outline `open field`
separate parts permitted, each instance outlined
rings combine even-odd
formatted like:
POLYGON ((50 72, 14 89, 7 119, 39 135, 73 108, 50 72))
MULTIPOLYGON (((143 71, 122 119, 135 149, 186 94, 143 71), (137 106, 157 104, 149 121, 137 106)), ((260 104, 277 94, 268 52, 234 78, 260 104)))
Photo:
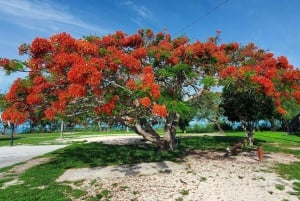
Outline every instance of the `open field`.
MULTIPOLYGON (((263 162, 257 160, 256 153, 253 149, 245 148, 243 152, 237 156, 223 157, 227 147, 242 140, 243 133, 227 133, 223 136, 196 135, 190 136, 181 135, 179 147, 173 152, 160 151, 151 145, 142 143, 126 144, 118 145, 110 143, 105 144, 96 142, 87 143, 79 142, 68 142, 70 146, 45 155, 40 159, 34 159, 23 164, 13 167, 2 168, 0 178, 0 200, 120 200, 120 196, 124 200, 151 200, 153 195, 158 200, 208 200, 298 200, 300 193, 300 164, 299 160, 300 152, 300 139, 295 136, 289 136, 282 133, 272 133, 262 132, 255 136, 257 145, 262 146, 265 152, 265 158, 263 162), (101 170, 109 170, 110 168, 115 170, 105 178, 101 178, 101 170), (85 177, 72 180, 72 176, 86 175, 85 177), (134 170, 132 174, 126 175, 127 169, 134 170), (65 176, 69 171, 76 171, 70 176, 65 176), (162 164, 166 164, 157 168, 154 164, 162 164), (29 163, 34 163, 33 167, 29 163)), ((86 137, 95 139, 95 134, 77 135, 74 139, 86 137)), ((28 142, 35 144, 29 139, 30 135, 26 135, 18 142, 28 142)), ((37 144, 47 144, 48 138, 44 136, 45 141, 39 140, 37 144)), ((57 141, 53 139, 51 144, 57 141)), ((121 143, 117 139, 116 143, 121 143)))

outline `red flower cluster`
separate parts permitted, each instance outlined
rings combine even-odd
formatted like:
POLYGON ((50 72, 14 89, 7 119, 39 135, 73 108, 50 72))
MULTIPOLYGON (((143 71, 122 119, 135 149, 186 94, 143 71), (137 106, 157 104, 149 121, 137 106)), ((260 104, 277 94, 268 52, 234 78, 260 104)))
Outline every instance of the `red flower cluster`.
POLYGON ((41 103, 44 99, 42 95, 40 95, 33 93, 35 94, 29 94, 26 98, 26 100, 29 105, 33 105, 41 103))
POLYGON ((76 40, 70 35, 64 32, 63 33, 57 34, 51 37, 50 36, 50 41, 53 45, 52 46, 53 48, 51 49, 55 52, 53 53, 58 53, 63 52, 70 53, 76 50, 77 48, 76 44, 75 43, 76 40))
POLYGON ((296 101, 300 103, 300 91, 295 91, 293 94, 293 95, 296 100, 296 101))
POLYGON ((134 49, 131 54, 133 54, 131 55, 138 59, 141 59, 146 57, 147 53, 146 49, 143 47, 139 47, 141 48, 134 49))
POLYGON ((77 40, 75 43, 77 46, 78 53, 82 55, 86 55, 85 54, 94 56, 98 55, 99 51, 99 47, 95 44, 89 42, 85 40, 77 40))
POLYGON ((100 107, 100 108, 97 110, 102 112, 106 115, 111 115, 113 110, 115 109, 117 100, 118 100, 118 96, 113 96, 115 97, 110 98, 108 102, 100 107))
POLYGON ((16 108, 10 107, 8 108, 3 112, 1 116, 4 121, 8 121, 14 124, 20 125, 20 124, 24 123, 27 119, 27 114, 23 112, 18 111, 16 108))
POLYGON ((54 120, 56 114, 58 114, 52 109, 54 108, 48 108, 43 112, 45 113, 45 117, 50 120, 54 120))
POLYGON ((151 106, 152 102, 150 98, 148 97, 143 97, 145 98, 141 98, 140 97, 139 102, 142 106, 147 108, 151 106))
POLYGON ((0 66, 4 67, 9 65, 10 61, 9 59, 5 58, 0 58, 0 66))
POLYGON ((75 98, 78 97, 84 97, 86 94, 86 89, 83 85, 77 84, 72 84, 68 87, 68 91, 69 95, 75 98))
POLYGON ((121 60, 122 65, 123 65, 128 68, 131 73, 136 74, 134 73, 139 73, 141 69, 141 62, 139 60, 132 56, 127 54, 121 54, 119 59, 121 60))
POLYGON ((288 59, 286 57, 282 56, 281 56, 277 58, 278 62, 277 64, 278 68, 280 68, 287 69, 291 67, 288 62, 288 59))
POLYGON ((152 110, 152 114, 156 116, 162 117, 166 117, 167 115, 167 110, 165 106, 163 105, 154 104, 152 110))
POLYGON ((32 57, 37 58, 39 57, 42 58, 48 53, 51 51, 52 47, 51 43, 47 39, 41 38, 35 38, 31 45, 30 50, 32 57))
POLYGON ((219 72, 220 77, 222 78, 233 77, 236 75, 237 69, 237 68, 233 66, 228 66, 230 67, 227 67, 219 72))
POLYGON ((8 92, 5 96, 6 101, 10 102, 14 102, 14 100, 18 99, 18 95, 22 94, 25 95, 27 91, 27 90, 23 84, 22 85, 22 81, 21 78, 17 78, 19 79, 15 80, 8 92))
POLYGON ((259 84, 263 87, 264 91, 265 94, 271 96, 274 92, 274 86, 273 82, 269 79, 265 77, 255 76, 252 79, 252 81, 259 84))
POLYGON ((138 90, 139 88, 136 84, 134 80, 135 79, 130 78, 132 79, 129 79, 126 83, 126 87, 133 90, 138 90))

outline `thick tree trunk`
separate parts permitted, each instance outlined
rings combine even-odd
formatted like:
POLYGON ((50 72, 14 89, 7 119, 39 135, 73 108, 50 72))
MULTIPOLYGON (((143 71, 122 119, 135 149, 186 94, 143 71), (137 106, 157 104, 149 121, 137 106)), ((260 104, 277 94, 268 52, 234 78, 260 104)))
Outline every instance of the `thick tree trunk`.
POLYGON ((160 149, 164 149, 164 144, 160 137, 158 133, 154 130, 153 129, 146 120, 142 119, 140 120, 135 120, 135 123, 133 127, 132 128, 136 133, 140 135, 146 140, 154 144, 160 148, 160 149))
POLYGON ((128 127, 132 129, 133 131, 139 135, 140 135, 146 140, 157 146, 159 149, 164 150, 173 150, 176 146, 176 130, 178 123, 179 119, 179 115, 175 113, 172 113, 167 116, 166 121, 164 128, 164 137, 162 137, 155 131, 150 123, 147 119, 136 119, 128 117, 125 117, 121 118, 123 123, 128 127))
POLYGON ((248 144, 249 146, 253 146, 254 144, 254 140, 253 136, 254 134, 254 130, 250 131, 247 131, 246 135, 248 144))
POLYGON ((180 115, 176 113, 171 113, 167 116, 164 130, 164 138, 166 145, 169 150, 174 150, 174 149, 176 146, 177 141, 176 138, 176 129, 178 125, 178 120, 179 122, 180 115))
POLYGON ((254 137, 255 127, 255 122, 242 122, 242 126, 245 132, 246 137, 248 145, 251 146, 255 145, 254 144, 254 139, 253 135, 254 137))

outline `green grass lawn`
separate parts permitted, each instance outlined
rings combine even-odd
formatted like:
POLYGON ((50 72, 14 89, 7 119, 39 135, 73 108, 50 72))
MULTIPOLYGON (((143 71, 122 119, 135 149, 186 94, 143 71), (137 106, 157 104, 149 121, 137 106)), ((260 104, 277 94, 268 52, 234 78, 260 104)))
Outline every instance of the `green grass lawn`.
MULTIPOLYGON (((29 169, 19 176, 24 183, 8 187, 4 189, 0 189, 0 200, 18 200, 22 201, 45 200, 70 200, 75 198, 79 198, 86 193, 81 190, 74 190, 66 183, 58 183, 54 180, 64 173, 66 169, 73 168, 104 166, 116 164, 131 164, 143 162, 153 162, 166 160, 173 161, 180 161, 186 154, 186 149, 201 149, 205 150, 209 149, 216 150, 225 151, 226 148, 243 139, 243 133, 232 132, 228 133, 224 136, 185 136, 180 138, 180 144, 174 152, 160 151, 155 147, 151 145, 108 145, 100 143, 74 143, 67 147, 45 155, 45 157, 53 157, 52 161, 45 164, 42 164, 29 169)), ((294 154, 300 157, 300 151, 288 149, 294 147, 300 147, 300 137, 287 135, 283 133, 262 132, 255 134, 255 139, 256 145, 261 146, 267 151, 277 151, 294 154)), ((15 141, 21 143, 38 144, 53 140, 59 137, 58 133, 54 134, 26 134, 15 141)), ((294 163, 287 165, 279 164, 276 168, 277 172, 284 177, 291 179, 300 179, 300 163, 294 163)), ((296 192, 300 197, 300 183, 295 183, 295 188, 296 192)), ((104 195, 100 194, 96 197, 90 197, 89 201, 97 200, 101 200, 98 198, 104 195)), ((5 178, 0 181, 0 187, 6 182, 11 178, 5 178)), ((79 137, 84 134, 79 134, 67 134, 79 137)), ((7 171, 9 168, 2 168, 0 172, 7 171)), ((98 133, 89 133, 88 135, 98 135, 98 133)), ((3 138, 0 142, 5 144, 3 138)))

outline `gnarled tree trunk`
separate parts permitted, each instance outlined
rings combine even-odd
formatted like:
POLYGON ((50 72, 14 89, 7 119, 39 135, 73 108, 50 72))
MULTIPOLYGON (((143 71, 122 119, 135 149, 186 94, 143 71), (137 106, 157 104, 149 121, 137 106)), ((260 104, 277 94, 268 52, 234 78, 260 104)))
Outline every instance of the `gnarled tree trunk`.
MULTIPOLYGON (((149 122, 145 119, 135 119, 134 121, 135 123, 131 126, 130 126, 132 130, 134 130, 137 134, 142 136, 143 138, 152 143, 156 145, 159 149, 164 150, 173 150, 176 146, 176 128, 178 124, 179 119, 179 115, 175 113, 172 113, 167 116, 165 125, 164 130, 164 137, 161 137, 153 128, 149 122)), ((128 124, 125 125, 129 126, 128 124)))
POLYGON ((179 114, 175 113, 171 113, 167 116, 166 121, 164 128, 164 138, 166 145, 167 146, 169 150, 173 150, 176 146, 176 128, 177 128, 180 116, 179 114))

